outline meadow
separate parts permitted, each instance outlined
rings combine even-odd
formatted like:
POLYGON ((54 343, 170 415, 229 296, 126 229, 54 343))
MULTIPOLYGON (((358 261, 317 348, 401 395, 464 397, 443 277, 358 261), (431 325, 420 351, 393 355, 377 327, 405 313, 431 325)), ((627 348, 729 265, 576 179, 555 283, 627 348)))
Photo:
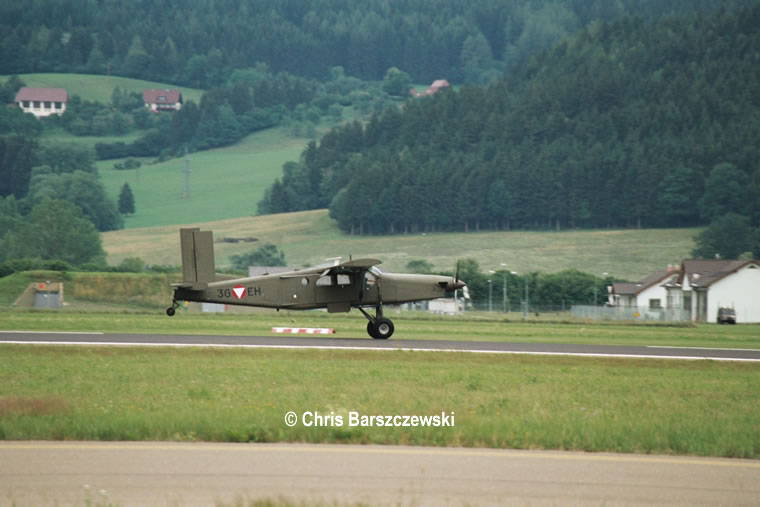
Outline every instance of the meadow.
POLYGON ((394 351, 386 353, 350 351, 214 350, 30 346, 0 345, 0 439, 233 441, 238 442, 327 442, 572 450, 698 455, 749 458, 760 458, 759 370, 755 364, 726 364, 718 362, 485 355, 394 351), (370 415, 451 415, 453 424, 445 427, 365 427, 349 425, 349 412, 370 415), (308 411, 343 419, 343 426, 306 426, 302 420, 290 428, 283 419, 290 410, 299 416, 308 411))
POLYGON ((258 201, 263 197, 264 191, 282 174, 282 166, 285 162, 298 159, 306 143, 305 139, 289 137, 285 128, 274 128, 252 134, 232 146, 192 153, 187 158, 190 164, 190 197, 185 198, 185 157, 174 158, 155 164, 151 159, 140 159, 143 163, 141 168, 129 170, 115 170, 114 164, 123 160, 111 160, 101 161, 96 164, 107 192, 112 198, 117 199, 122 185, 128 182, 134 194, 136 213, 125 217, 125 227, 129 230, 142 227, 212 221, 256 214, 258 201))
MULTIPOLYGON (((200 219, 182 221, 215 232, 215 252, 217 267, 228 265, 230 256, 250 252, 258 247, 256 243, 223 243, 221 239, 255 237, 260 243, 271 242, 285 252, 286 260, 291 267, 300 267, 321 264, 328 258, 339 256, 368 257, 382 260, 381 270, 403 271, 410 260, 425 259, 437 270, 453 272, 458 259, 475 258, 483 271, 508 269, 520 273, 540 271, 553 272, 573 268, 602 277, 605 272, 620 279, 638 280, 655 271, 665 269, 668 264, 680 264, 681 260, 689 257, 697 229, 635 229, 613 230, 523 231, 489 231, 462 233, 413 234, 390 236, 353 236, 344 234, 329 216, 326 209, 301 212, 211 221, 200 219)), ((101 236, 110 264, 117 265, 126 257, 140 257, 149 264, 180 264, 178 225, 108 231, 101 236)), ((182 218, 213 213, 186 206, 182 218)), ((180 173, 177 167, 176 188, 177 201, 181 201, 180 173)), ((248 209, 256 207, 252 198, 248 209)), ((138 215, 141 204, 138 196, 138 215)))
MULTIPOLYGON (((35 73, 31 74, 21 74, 17 76, 29 87, 54 87, 67 89, 69 95, 77 94, 84 100, 110 103, 114 89, 118 87, 124 92, 135 92, 141 95, 145 89, 164 89, 168 88, 179 89, 184 101, 193 100, 197 105, 200 101, 203 90, 167 84, 124 77, 69 73, 35 73)), ((5 81, 9 76, 0 76, 0 81, 5 81)))

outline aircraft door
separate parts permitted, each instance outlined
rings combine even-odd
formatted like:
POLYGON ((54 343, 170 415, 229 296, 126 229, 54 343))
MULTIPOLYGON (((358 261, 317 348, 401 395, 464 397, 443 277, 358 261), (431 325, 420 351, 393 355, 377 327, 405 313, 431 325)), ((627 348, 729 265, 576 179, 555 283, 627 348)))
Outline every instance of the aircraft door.
POLYGON ((379 302, 379 287, 376 275, 366 270, 362 275, 362 283, 360 301, 363 304, 375 304, 379 302))
POLYGON ((342 303, 350 303, 356 301, 358 293, 357 287, 356 276, 354 273, 330 273, 317 279, 315 283, 316 301, 319 304, 342 303))
POLYGON ((282 307, 290 306, 310 306, 314 304, 315 298, 315 282, 318 277, 312 276, 305 276, 301 277, 293 277, 281 278, 279 294, 282 307))

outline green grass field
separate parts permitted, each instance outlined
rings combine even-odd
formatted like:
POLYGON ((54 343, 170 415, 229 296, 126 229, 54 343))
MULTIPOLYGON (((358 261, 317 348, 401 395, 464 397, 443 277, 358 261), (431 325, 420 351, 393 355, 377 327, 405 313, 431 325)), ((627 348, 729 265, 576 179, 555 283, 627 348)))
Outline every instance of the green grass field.
POLYGON ((113 170, 114 163, 121 160, 100 161, 97 165, 107 192, 116 200, 123 184, 128 182, 135 196, 136 215, 125 217, 125 226, 129 229, 134 228, 210 221, 256 215, 257 205, 265 190, 282 172, 282 166, 285 162, 298 159, 306 143, 306 139, 289 137, 285 129, 275 128, 249 135, 234 146, 198 152, 190 154, 190 198, 183 199, 185 159, 179 157, 165 162, 151 165, 149 159, 142 159, 144 166, 135 170, 113 170))
POLYGON ((127 349, 0 345, 0 439, 65 440, 141 440, 295 442, 331 442, 572 450, 703 455, 748 458, 760 458, 760 370, 756 365, 690 361, 518 357, 440 353, 331 351, 127 349), (365 427, 349 425, 349 412, 365 415, 453 415, 453 425, 444 427, 365 427), (300 416, 307 411, 343 417, 343 426, 287 426, 283 419, 290 410, 300 416))
MULTIPOLYGON (((502 262, 511 270, 521 273, 537 271, 554 272, 569 268, 575 268, 601 277, 604 272, 622 279, 638 280, 650 273, 688 258, 696 229, 609 230, 545 232, 525 231, 497 231, 462 233, 446 233, 387 236, 350 236, 343 233, 324 210, 311 211, 208 222, 201 219, 183 221, 214 231, 216 240, 226 237, 256 237, 262 242, 271 242, 284 250, 288 264, 295 267, 324 263, 324 259, 337 256, 369 257, 383 260, 381 268, 391 271, 402 271, 411 259, 425 259, 432 263, 435 269, 453 271, 457 260, 470 257, 476 259, 484 270, 500 270, 502 262)), ((137 256, 152 264, 180 264, 178 226, 163 226, 109 232, 102 235, 109 263, 117 265, 126 257, 137 256)), ((230 255, 246 253, 257 248, 255 243, 216 243, 215 250, 217 266, 228 265, 230 255)), ((181 192, 179 170, 177 166, 175 195, 181 192)), ((186 216, 203 214, 188 210, 186 216)), ((138 197, 138 211, 141 205, 138 197)))
MULTIPOLYGON (((10 310, 0 311, 0 330, 11 330, 156 334, 182 334, 260 336, 273 335, 270 328, 285 326, 310 327, 327 327, 335 329, 337 338, 366 338, 366 320, 357 310, 346 314, 329 314, 319 311, 277 311, 265 309, 243 309, 227 314, 201 314, 195 305, 192 310, 180 309, 175 317, 169 318, 162 312, 171 299, 145 290, 139 279, 128 277, 122 281, 129 288, 132 299, 136 301, 144 291, 143 301, 151 301, 155 308, 147 311, 144 306, 119 310, 108 291, 112 284, 91 284, 82 289, 80 284, 67 283, 65 290, 67 299, 79 297, 69 309, 59 311, 10 310)), ((401 343, 405 340, 454 340, 473 341, 672 346, 760 349, 760 325, 720 326, 716 324, 654 325, 635 323, 596 322, 573 320, 566 314, 544 315, 543 320, 522 320, 517 312, 506 317, 497 313, 469 312, 462 316, 438 316, 420 312, 395 312, 389 308, 385 314, 394 321, 396 330, 391 341, 401 343)))
MULTIPOLYGON (((69 95, 78 95, 85 100, 110 103, 113 91, 117 86, 123 91, 141 93, 146 89, 179 89, 185 101, 191 100, 198 104, 203 91, 198 89, 130 78, 113 76, 65 73, 35 73, 31 74, 20 74, 19 78, 29 87, 49 87, 66 88, 69 95)), ((0 81, 6 81, 10 76, 0 76, 0 81)))

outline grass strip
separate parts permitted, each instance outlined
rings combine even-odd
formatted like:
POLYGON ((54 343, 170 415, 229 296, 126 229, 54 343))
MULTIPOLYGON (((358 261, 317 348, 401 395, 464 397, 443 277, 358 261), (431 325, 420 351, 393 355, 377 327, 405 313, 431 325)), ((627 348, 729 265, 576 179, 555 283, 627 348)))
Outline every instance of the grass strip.
MULTIPOLYGON (((583 322, 521 321, 518 313, 505 319, 498 314, 474 313, 453 317, 439 316, 418 312, 395 313, 386 309, 386 316, 394 320, 396 331, 391 340, 418 339, 517 342, 699 347, 760 349, 760 325, 720 326, 716 324, 682 325, 655 325, 607 322, 583 322)), ((244 313, 212 314, 180 310, 174 318, 165 317, 162 306, 150 313, 144 310, 99 312, 61 311, 0 311, 0 330, 67 331, 84 331, 111 333, 270 336, 272 327, 328 327, 336 330, 335 337, 368 338, 366 332, 366 319, 356 311, 346 314, 329 314, 320 311, 298 312, 277 312, 265 309, 255 309, 244 313)))
POLYGON ((479 355, 410 352, 318 351, 110 348, 1 345, 0 350, 0 438, 56 440, 149 440, 263 442, 329 442, 659 453, 750 458, 760 458, 760 368, 756 365, 699 361, 479 355), (365 415, 430 415, 455 413, 454 427, 350 427, 349 412, 365 415), (343 418, 344 425, 306 426, 300 421, 292 428, 285 424, 285 414, 291 410, 300 418, 305 411, 343 418))

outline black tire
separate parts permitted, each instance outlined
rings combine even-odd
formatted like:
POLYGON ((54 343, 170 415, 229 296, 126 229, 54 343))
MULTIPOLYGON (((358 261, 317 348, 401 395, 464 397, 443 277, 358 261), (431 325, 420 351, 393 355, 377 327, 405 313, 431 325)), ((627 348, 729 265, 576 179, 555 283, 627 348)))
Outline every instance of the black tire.
POLYGON ((387 339, 391 337, 394 331, 394 326, 391 320, 383 318, 379 319, 375 322, 374 330, 375 334, 372 338, 383 339, 387 339))
POLYGON ((367 325, 367 332, 373 339, 377 339, 378 338, 375 334, 375 330, 374 323, 370 321, 369 321, 367 325))
POLYGON ((173 307, 169 307, 171 308, 167 308, 166 312, 167 316, 171 317, 174 316, 176 311, 175 310, 173 307))

